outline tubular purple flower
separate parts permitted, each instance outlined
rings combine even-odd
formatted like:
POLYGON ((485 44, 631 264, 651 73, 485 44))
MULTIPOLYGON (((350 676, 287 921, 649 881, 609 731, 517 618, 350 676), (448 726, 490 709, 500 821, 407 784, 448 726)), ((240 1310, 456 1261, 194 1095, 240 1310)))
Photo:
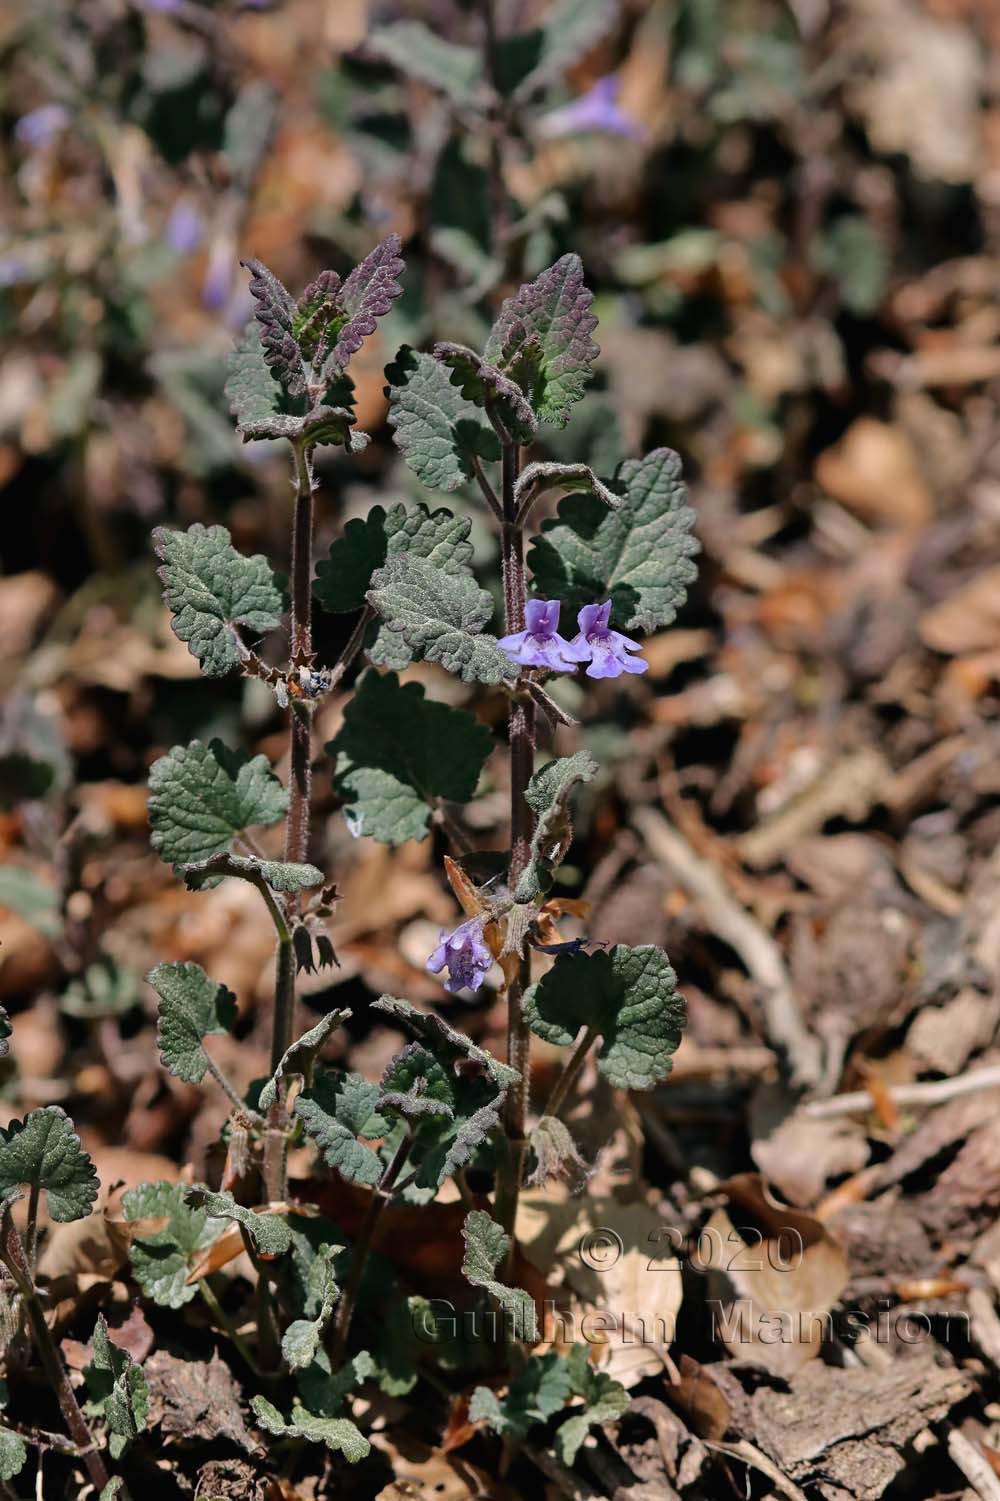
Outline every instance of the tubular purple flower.
POLYGON ((462 924, 449 935, 442 929, 440 943, 427 961, 426 968, 432 973, 438 973, 447 966, 450 973, 443 982, 445 989, 453 994, 465 988, 475 991, 479 989, 493 962, 493 957, 483 938, 484 918, 473 918, 462 924))
POLYGON ((620 676, 622 672, 640 674, 648 670, 648 661, 628 655, 641 650, 641 644, 610 628, 609 623, 612 601, 584 606, 578 613, 579 634, 574 638, 573 647, 583 651, 589 663, 586 672, 590 678, 608 678, 620 676))
POLYGON ((502 638, 497 643, 511 660, 522 666, 541 667, 560 672, 574 671, 577 665, 589 659, 589 651, 569 642, 558 634, 560 602, 534 599, 525 604, 525 630, 502 638))
POLYGON ((617 75, 611 74, 600 79, 585 93, 565 105, 544 114, 538 122, 538 134, 548 138, 562 138, 593 132, 612 134, 639 141, 646 135, 642 125, 625 114, 618 106, 620 84, 617 75))

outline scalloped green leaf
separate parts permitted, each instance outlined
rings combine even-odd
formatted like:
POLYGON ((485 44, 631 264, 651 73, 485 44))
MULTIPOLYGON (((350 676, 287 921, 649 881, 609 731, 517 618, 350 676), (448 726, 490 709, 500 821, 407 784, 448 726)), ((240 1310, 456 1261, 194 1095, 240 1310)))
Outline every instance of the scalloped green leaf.
POLYGON ((149 1390, 144 1372, 127 1351, 117 1346, 110 1340, 106 1321, 102 1313, 98 1318, 92 1339, 92 1360, 83 1370, 90 1398, 86 1411, 103 1417, 109 1429, 108 1446, 112 1458, 118 1460, 132 1441, 145 1431, 149 1407, 149 1390))
POLYGON ((490 731, 470 714, 426 697, 422 684, 400 684, 395 673, 380 674, 369 669, 346 708, 343 725, 325 751, 335 759, 334 789, 344 800, 352 831, 392 845, 426 837, 437 798, 463 803, 471 799, 493 744, 490 731))
POLYGON ((245 880, 261 889, 266 889, 285 893, 294 892, 321 885, 324 880, 323 872, 312 864, 264 860, 257 857, 243 857, 224 851, 205 860, 182 867, 180 873, 189 889, 193 890, 216 884, 219 877, 232 877, 245 880))
POLYGON ((149 818, 152 830, 151 842, 161 858, 178 870, 226 849, 233 838, 253 827, 273 825, 287 815, 288 793, 263 754, 250 759, 245 753, 228 749, 220 740, 214 739, 207 745, 196 739, 187 746, 176 746, 152 765, 149 780, 149 818))
POLYGON ((431 355, 403 346, 394 363, 386 368, 389 421, 394 430, 394 440, 409 467, 426 486, 448 492, 474 477, 477 460, 499 460, 500 448, 497 435, 479 408, 465 399, 451 381, 448 370, 431 355))
POLYGON ((571 756, 552 760, 533 775, 523 795, 537 818, 531 844, 530 859, 516 887, 515 900, 520 903, 535 901, 551 884, 552 876, 564 857, 573 835, 568 813, 568 801, 575 787, 581 783, 591 781, 598 774, 598 764, 588 751, 580 751, 571 756))
POLYGON ((370 1083, 359 1074, 324 1071, 316 1076, 310 1089, 303 1091, 295 1101, 293 1112, 302 1122, 307 1135, 314 1141, 327 1163, 349 1181, 371 1186, 378 1182, 383 1170, 381 1159, 369 1142, 385 1137, 390 1125, 379 1112, 380 1085, 370 1083))
POLYGON ((192 961, 158 964, 146 977, 159 997, 157 1035, 161 1061, 170 1073, 186 1082, 199 1084, 210 1067, 210 1060, 203 1044, 206 1037, 231 1032, 236 1020, 236 997, 225 986, 211 979, 200 965, 192 961))
POLYGON ((282 623, 283 599, 267 559, 261 554, 246 556, 234 549, 228 530, 220 525, 206 527, 197 522, 182 533, 158 526, 153 533, 155 549, 163 564, 158 571, 176 635, 186 643, 207 676, 223 676, 240 661, 245 651, 234 627, 242 624, 255 633, 266 632, 282 623))
POLYGON ((263 1112, 268 1111, 277 1100, 278 1085, 283 1078, 293 1076, 303 1079, 306 1089, 311 1085, 316 1059, 328 1035, 352 1016, 350 1009, 338 1009, 327 1014, 288 1047, 272 1077, 261 1090, 258 1108, 263 1112))
POLYGON ((572 491, 591 495, 610 509, 619 509, 623 499, 600 480, 589 465, 582 463, 566 463, 550 461, 539 461, 527 465, 519 476, 515 489, 515 504, 518 515, 523 519, 539 495, 551 490, 572 491))
POLYGON ((441 507, 431 512, 423 503, 411 509, 399 502, 387 512, 377 504, 364 519, 356 518, 347 522, 342 535, 330 547, 328 559, 317 564, 313 595, 323 607, 333 613, 346 613, 360 608, 365 604, 373 573, 382 566, 390 555, 407 554, 425 559, 436 567, 448 572, 460 572, 471 562, 474 548, 469 540, 470 522, 441 507))
POLYGON ((509 661, 497 645, 496 638, 481 629, 493 617, 494 601, 467 573, 443 573, 426 560, 406 556, 392 557, 374 574, 368 599, 390 630, 399 633, 418 657, 438 663, 464 680, 495 684, 513 672, 509 661))
POLYGON ((209 1215, 237 1222, 247 1231, 258 1254, 269 1259, 284 1254, 291 1247, 291 1232, 286 1219, 276 1214, 256 1212, 238 1204, 230 1193, 212 1192, 200 1187, 192 1187, 185 1190, 186 1201, 197 1209, 203 1207, 209 1215))
POLYGON ((545 1040, 564 1047, 573 1044, 581 1027, 591 1027, 601 1038, 597 1069, 617 1088, 649 1090, 668 1077, 686 1020, 686 1007, 676 987, 676 975, 663 950, 653 944, 636 947, 617 945, 605 952, 560 955, 551 970, 525 994, 525 1015, 533 1031, 545 1040))
POLYGON ((477 49, 449 41, 419 20, 401 20, 373 28, 366 40, 366 51, 392 65, 409 77, 430 85, 458 104, 472 104, 479 95, 483 69, 481 55, 477 49))
POLYGON ((139 1185, 123 1193, 122 1204, 126 1222, 166 1221, 149 1231, 135 1230, 129 1248, 129 1255, 134 1275, 143 1293, 159 1305, 174 1309, 182 1307, 197 1295, 197 1286, 187 1282, 195 1257, 217 1239, 223 1227, 223 1220, 211 1218, 204 1208, 196 1208, 187 1202, 185 1183, 158 1181, 139 1185))
POLYGON ((305 440, 309 448, 321 444, 344 445, 352 452, 362 451, 370 441, 367 435, 354 428, 355 414, 351 402, 337 399, 350 394, 350 385, 328 390, 325 399, 308 409, 302 396, 290 400, 268 368, 260 331, 252 321, 230 355, 225 391, 229 407, 244 442, 282 439, 305 440))
POLYGON ((434 357, 452 371, 451 381, 460 391, 463 397, 496 416, 512 440, 521 444, 531 444, 537 430, 537 421, 530 403, 516 382, 473 350, 463 345, 445 341, 434 345, 434 357))
POLYGON ((529 1356, 511 1383, 505 1396, 500 1399, 491 1388, 480 1386, 475 1389, 469 1404, 469 1419, 473 1422, 485 1421, 496 1433, 509 1436, 515 1444, 522 1441, 532 1427, 545 1421, 564 1406, 573 1389, 568 1362, 554 1350, 542 1354, 529 1356))
POLYGON ((454 1069, 463 1059, 477 1064, 483 1071, 501 1090, 506 1091, 519 1077, 518 1071, 497 1059, 490 1053, 474 1044, 470 1038, 454 1028, 436 1012, 423 1011, 404 1000, 384 994, 372 1003, 371 1008, 401 1021, 414 1033, 426 1042, 433 1053, 454 1069))
POLYGON ((571 406, 582 397, 599 349, 591 336, 598 322, 591 312, 592 294, 584 284, 582 264, 577 254, 565 255, 531 282, 523 284, 517 293, 505 300, 486 344, 485 359, 518 382, 538 418, 562 428, 567 423, 571 406))
POLYGON ((310 1272, 310 1296, 315 1310, 314 1317, 295 1320, 289 1324, 282 1339, 282 1353, 290 1369, 294 1371, 307 1367, 317 1358, 323 1333, 340 1295, 335 1273, 335 1259, 344 1247, 329 1245, 321 1248, 310 1272))
POLYGON ((529 1343, 537 1342, 539 1336, 534 1301, 526 1291, 508 1287, 497 1278, 497 1270, 505 1261, 510 1245, 510 1239, 501 1226, 486 1211, 474 1210, 467 1215, 462 1230, 465 1248, 461 1272, 470 1284, 487 1292, 510 1318, 513 1337, 529 1343))
POLYGON ((543 523, 541 535, 533 538, 527 562, 541 597, 557 598, 575 613, 582 605, 612 598, 612 624, 619 629, 651 630, 671 624, 698 572, 692 558, 701 549, 691 532, 696 517, 688 504, 679 455, 663 447, 638 460, 627 460, 618 471, 616 487, 624 491, 624 502, 612 512, 591 495, 572 495, 561 501, 556 518, 543 523))
POLYGON ((272 1435, 325 1444, 327 1448, 343 1454, 348 1463, 356 1463, 368 1456, 372 1447, 351 1420, 340 1417, 322 1417, 314 1415, 301 1406, 296 1406, 287 1422, 270 1402, 258 1395, 251 1398, 251 1406, 259 1424, 272 1435))
POLYGON ((63 1223, 89 1215, 100 1186, 94 1164, 82 1147, 71 1120, 61 1107, 53 1105, 32 1111, 22 1120, 12 1120, 6 1128, 0 1128, 0 1201, 9 1198, 19 1186, 46 1191, 50 1218, 63 1223))
POLYGON ((590 1429, 616 1420, 624 1415, 629 1406, 629 1393, 605 1371, 598 1371, 590 1364, 588 1346, 577 1345, 567 1354, 566 1363, 574 1394, 583 1399, 584 1409, 563 1422, 556 1431, 554 1443, 557 1452, 564 1465, 572 1466, 579 1450, 590 1429))
POLYGON ((16 1432, 0 1426, 0 1480, 9 1481, 19 1474, 27 1459, 27 1448, 23 1439, 16 1432))

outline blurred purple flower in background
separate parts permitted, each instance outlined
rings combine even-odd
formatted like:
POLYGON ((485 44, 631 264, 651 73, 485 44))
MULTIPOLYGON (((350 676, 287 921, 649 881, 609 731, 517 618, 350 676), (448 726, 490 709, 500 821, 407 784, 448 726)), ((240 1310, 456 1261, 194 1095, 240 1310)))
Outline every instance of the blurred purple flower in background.
POLYGON ((584 606, 577 615, 579 633, 571 645, 584 652, 584 660, 589 659, 586 675, 592 678, 619 677, 622 672, 640 674, 648 670, 648 662, 628 655, 641 649, 641 644, 610 628, 609 624, 612 602, 609 600, 603 603, 584 606))
POLYGON ((62 104, 50 102, 35 109, 20 117, 16 123, 14 133, 17 141, 34 149, 39 149, 51 145, 57 137, 69 124, 70 116, 68 109, 62 104))
POLYGON ((532 599, 525 604, 525 630, 500 638, 498 645, 514 663, 529 667, 545 667, 558 672, 573 671, 579 663, 588 659, 587 651, 570 643, 558 634, 560 602, 532 599))
POLYGON ((21 257, 14 255, 0 256, 0 288, 18 285, 31 277, 31 272, 29 266, 21 257))
POLYGON ((202 302, 207 309, 217 311, 225 307, 231 292, 235 267, 235 253, 228 234, 213 240, 209 253, 209 259, 202 285, 202 302))
POLYGON ((493 962, 493 957, 483 938, 483 918, 473 918, 462 924, 450 934, 441 931, 441 941, 428 960, 426 966, 429 972, 438 973, 447 966, 450 975, 443 982, 446 990, 453 994, 466 987, 474 991, 479 989, 493 962))
POLYGON ((635 140, 641 140, 645 134, 643 126, 621 111, 618 105, 620 83, 617 75, 611 74, 602 78, 588 91, 569 103, 542 115, 537 124, 539 134, 547 138, 562 138, 593 132, 612 134, 635 140))
POLYGON ((191 200, 183 197, 175 201, 168 218, 165 233, 165 238, 169 246, 179 254, 184 255, 193 252, 202 241, 204 233, 204 224, 201 214, 191 200))

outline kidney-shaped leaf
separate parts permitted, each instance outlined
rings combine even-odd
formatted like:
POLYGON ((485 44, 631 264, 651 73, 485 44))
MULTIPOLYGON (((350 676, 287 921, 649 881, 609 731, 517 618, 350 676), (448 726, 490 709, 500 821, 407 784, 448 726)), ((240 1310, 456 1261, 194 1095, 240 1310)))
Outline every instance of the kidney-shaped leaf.
POLYGON ((272 825, 286 815, 289 795, 263 755, 248 758, 244 753, 230 750, 216 738, 207 745, 196 739, 186 747, 176 746, 152 765, 149 781, 149 815, 154 849, 176 869, 207 858, 227 848, 233 838, 250 827, 272 825))
POLYGON ((83 1149, 69 1117, 60 1107, 54 1105, 32 1111, 22 1120, 14 1120, 4 1129, 0 1129, 0 1200, 7 1198, 20 1186, 46 1191, 50 1218, 62 1222, 76 1220, 89 1214, 99 1188, 96 1170, 90 1157, 83 1149))
POLYGON ((346 709, 342 728, 325 749, 336 761, 334 789, 344 798, 353 831, 393 845, 425 837, 436 798, 465 803, 471 798, 493 743, 489 730, 468 713, 426 698, 422 684, 400 684, 395 672, 382 675, 368 670, 346 709))
POLYGON ((207 527, 197 523, 184 532, 158 527, 153 534, 156 551, 163 563, 159 571, 175 634, 186 643, 207 676, 222 676, 242 658, 235 626, 241 624, 258 633, 275 628, 281 622, 283 599, 267 559, 261 553, 246 557, 233 547, 228 530, 218 525, 207 527))
POLYGON ((617 628, 651 630, 671 623, 698 571, 691 558, 700 550, 691 530, 695 519, 681 475, 681 461, 676 453, 666 448, 654 450, 643 459, 626 461, 619 469, 615 488, 624 492, 624 501, 611 511, 595 495, 573 494, 561 501, 556 518, 543 524, 541 534, 533 539, 528 559, 536 590, 544 597, 556 597, 575 612, 583 605, 612 598, 612 622, 617 628))
POLYGON ((581 1027, 589 1027, 602 1038, 597 1068, 616 1088, 649 1090, 668 1076, 686 1018, 685 1003, 676 988, 676 976, 663 950, 653 944, 636 947, 617 945, 607 952, 560 955, 552 968, 525 996, 525 1012, 533 1032, 547 1041, 566 1047, 574 1042, 581 1027))

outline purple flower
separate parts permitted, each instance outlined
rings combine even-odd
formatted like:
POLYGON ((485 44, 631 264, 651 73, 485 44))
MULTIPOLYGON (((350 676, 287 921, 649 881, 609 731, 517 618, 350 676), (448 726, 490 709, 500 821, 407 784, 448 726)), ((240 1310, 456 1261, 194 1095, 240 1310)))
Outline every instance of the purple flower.
POLYGON ((231 293, 235 263, 235 256, 228 235, 214 240, 210 248, 208 263, 203 280, 202 289, 202 303, 208 310, 217 311, 225 307, 231 293))
POLYGON ((589 651, 567 641, 558 634, 560 602, 534 599, 527 602, 525 608, 526 630, 500 638, 498 644, 511 660, 525 667, 545 667, 559 672, 573 671, 580 662, 588 660, 589 651))
POLYGON ((627 653, 641 651, 641 644, 610 628, 608 624, 613 603, 609 600, 601 604, 592 604, 583 607, 578 614, 579 633, 572 644, 575 649, 582 650, 590 664, 587 668, 587 676, 594 678, 618 677, 622 672, 641 674, 649 669, 646 660, 633 658, 627 653))
POLYGON ((642 139, 645 133, 643 127, 618 108, 619 81, 616 75, 607 75, 599 80, 591 89, 566 105, 546 113, 538 121, 539 134, 549 138, 559 138, 594 132, 617 135, 636 140, 642 139))
POLYGON ((179 198, 173 206, 166 225, 165 236, 168 245, 176 252, 181 255, 189 254, 197 248, 203 237, 204 227, 202 218, 197 208, 189 199, 179 198))
POLYGON ((478 990, 493 961, 492 955, 483 938, 483 918, 472 918, 459 926, 450 935, 441 930, 441 941, 425 965, 429 972, 438 973, 447 966, 450 975, 443 983, 447 991, 454 994, 466 987, 473 991, 478 990))
POLYGON ((14 133, 18 142, 34 149, 44 148, 52 144, 69 122, 69 112, 64 105, 53 102, 41 106, 20 117, 16 123, 14 133))

